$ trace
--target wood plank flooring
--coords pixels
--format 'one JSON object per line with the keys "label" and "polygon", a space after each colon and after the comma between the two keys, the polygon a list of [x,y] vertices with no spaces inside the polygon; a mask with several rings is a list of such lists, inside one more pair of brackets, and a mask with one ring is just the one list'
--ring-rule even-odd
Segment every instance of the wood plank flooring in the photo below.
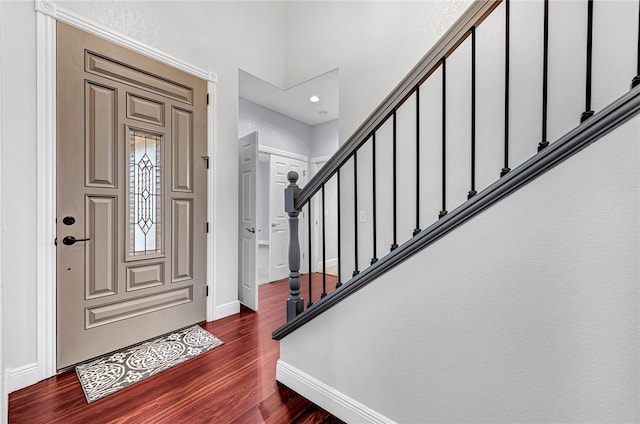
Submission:
{"label": "wood plank flooring", "polygon": [[[285,301],[288,296],[288,282],[283,280],[260,286],[260,305],[257,313],[243,307],[240,313],[202,326],[224,341],[224,345],[91,404],[87,404],[74,370],[69,371],[13,393],[9,397],[9,423],[81,423],[88,424],[111,423],[289,423],[310,424],[319,423],[334,424],[343,422],[275,380],[275,363],[279,356],[279,343],[271,339],[271,332],[285,322]],[[314,275],[314,302],[320,297],[322,275]],[[336,277],[327,276],[327,293],[335,288]],[[307,304],[307,279],[303,278],[303,296]]]}

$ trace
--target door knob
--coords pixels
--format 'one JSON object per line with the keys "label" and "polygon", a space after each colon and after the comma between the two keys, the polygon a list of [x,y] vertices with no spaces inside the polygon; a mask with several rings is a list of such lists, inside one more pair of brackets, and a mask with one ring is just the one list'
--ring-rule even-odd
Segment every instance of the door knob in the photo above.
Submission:
{"label": "door knob", "polygon": [[250,228],[245,227],[245,231],[246,230],[252,233],[255,233],[255,229],[254,227]]}
{"label": "door knob", "polygon": [[281,225],[278,223],[272,223],[271,226],[274,227]]}
{"label": "door knob", "polygon": [[76,242],[85,241],[89,241],[90,239],[91,238],[77,239],[72,236],[67,236],[63,238],[63,244],[68,245],[72,245],[76,243]]}

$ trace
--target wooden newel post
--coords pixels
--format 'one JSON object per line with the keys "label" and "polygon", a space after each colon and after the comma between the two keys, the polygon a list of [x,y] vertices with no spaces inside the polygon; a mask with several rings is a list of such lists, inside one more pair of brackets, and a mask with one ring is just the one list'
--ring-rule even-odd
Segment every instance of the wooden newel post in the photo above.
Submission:
{"label": "wooden newel post", "polygon": [[295,208],[295,198],[301,190],[296,183],[299,177],[295,171],[291,171],[287,174],[287,178],[290,184],[285,190],[284,198],[285,202],[285,211],[289,216],[289,256],[288,254],[290,272],[289,277],[290,296],[287,300],[287,322],[291,320],[304,311],[304,301],[300,294],[300,252],[298,228],[299,221],[298,216],[300,211]]}

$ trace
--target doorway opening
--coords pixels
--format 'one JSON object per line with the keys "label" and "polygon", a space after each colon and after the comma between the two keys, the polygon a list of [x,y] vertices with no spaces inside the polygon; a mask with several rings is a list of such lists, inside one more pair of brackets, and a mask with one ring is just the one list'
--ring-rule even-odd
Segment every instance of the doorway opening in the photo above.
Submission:
{"label": "doorway opening", "polygon": [[[288,183],[286,176],[289,171],[294,170],[299,174],[298,184],[301,188],[336,151],[339,145],[338,96],[338,71],[337,69],[285,90],[274,86],[244,71],[239,69],[239,139],[245,140],[248,135],[254,133],[257,147],[255,194],[249,194],[250,198],[255,200],[255,255],[245,253],[247,244],[239,253],[239,294],[246,283],[247,276],[255,271],[255,286],[272,282],[288,277],[288,216],[284,211],[284,189]],[[300,215],[301,273],[309,273],[308,250],[307,246],[309,210],[305,208]],[[321,222],[321,212],[312,203],[311,216],[312,240],[320,240],[316,235]],[[315,244],[312,248],[312,272],[322,271],[318,266],[317,249]],[[337,258],[331,258],[329,272],[337,267]],[[240,242],[247,237],[242,227],[239,234]],[[240,198],[247,202],[246,195],[240,185]],[[335,225],[335,220],[327,220],[327,225]],[[241,200],[240,208],[244,207]]]}

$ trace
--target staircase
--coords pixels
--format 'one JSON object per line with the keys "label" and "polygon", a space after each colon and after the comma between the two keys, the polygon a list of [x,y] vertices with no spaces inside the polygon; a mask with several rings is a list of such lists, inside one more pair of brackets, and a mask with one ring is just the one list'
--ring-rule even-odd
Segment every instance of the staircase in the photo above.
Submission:
{"label": "staircase", "polygon": [[[638,420],[638,254],[638,180],[640,88],[640,7],[639,2],[575,1],[574,2],[476,1],[302,190],[292,172],[284,206],[290,217],[290,296],[287,302],[287,323],[272,333],[282,343],[277,379],[347,422],[629,422]],[[301,282],[297,216],[306,207],[312,216],[312,204],[320,204],[323,263],[328,249],[338,251],[337,287],[313,287],[311,280]],[[337,193],[336,228],[327,228],[326,194]],[[311,296],[306,305],[299,288],[307,282]],[[336,246],[328,246],[327,231],[335,231]]]}

